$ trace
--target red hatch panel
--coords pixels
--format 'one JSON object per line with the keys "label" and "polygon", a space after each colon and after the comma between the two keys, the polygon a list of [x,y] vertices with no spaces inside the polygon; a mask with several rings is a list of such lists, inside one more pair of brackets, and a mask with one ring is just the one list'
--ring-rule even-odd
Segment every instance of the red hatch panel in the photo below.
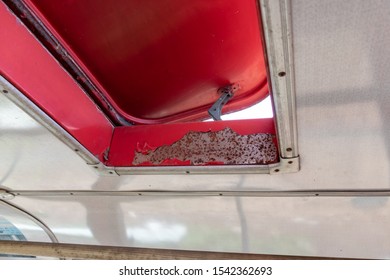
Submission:
{"label": "red hatch panel", "polygon": [[114,127],[103,113],[97,108],[72,79],[22,24],[12,15],[3,2],[0,2],[0,37],[6,43],[0,44],[0,75],[4,77],[36,105],[83,145],[94,155],[101,160],[105,151],[109,148]]}
{"label": "red hatch panel", "polygon": [[207,117],[207,111],[219,97],[218,89],[235,83],[239,88],[234,97],[224,108],[224,112],[240,110],[264,99],[268,94],[266,70],[263,54],[259,13],[256,0],[193,0],[189,1],[177,0],[63,0],[59,1],[47,0],[27,0],[25,1],[48,29],[58,39],[71,55],[73,60],[77,63],[106,97],[113,107],[126,119],[134,122],[147,124],[180,121],[198,120]]}

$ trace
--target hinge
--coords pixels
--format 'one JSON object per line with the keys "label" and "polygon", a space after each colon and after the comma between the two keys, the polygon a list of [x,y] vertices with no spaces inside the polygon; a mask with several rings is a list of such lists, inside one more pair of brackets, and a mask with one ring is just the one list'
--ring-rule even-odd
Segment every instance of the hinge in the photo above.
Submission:
{"label": "hinge", "polygon": [[218,90],[218,91],[221,95],[220,97],[212,106],[208,111],[209,115],[215,120],[221,120],[222,108],[233,96],[235,91],[238,89],[238,85],[228,85]]}

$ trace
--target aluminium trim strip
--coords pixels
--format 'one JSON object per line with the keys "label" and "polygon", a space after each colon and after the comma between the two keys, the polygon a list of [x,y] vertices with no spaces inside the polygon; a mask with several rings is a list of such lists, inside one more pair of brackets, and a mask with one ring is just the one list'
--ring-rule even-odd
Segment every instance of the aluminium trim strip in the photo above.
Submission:
{"label": "aluminium trim strip", "polygon": [[100,197],[109,197],[152,196],[158,196],[207,197],[217,196],[236,197],[319,197],[390,197],[390,190],[382,189],[375,189],[349,190],[345,189],[339,190],[329,190],[325,189],[315,190],[300,190],[278,191],[253,191],[249,190],[231,191],[171,191],[144,190],[125,191],[98,191],[62,190],[6,190],[7,193],[11,194],[17,198],[18,196],[29,197],[91,197],[95,196]]}
{"label": "aluminium trim strip", "polygon": [[266,45],[266,54],[268,61],[268,68],[269,74],[271,95],[273,100],[277,130],[279,149],[282,158],[294,158],[299,156],[298,146],[295,86],[292,34],[291,9],[290,0],[259,0],[262,19],[263,32]]}
{"label": "aluminium trim strip", "polygon": [[[291,173],[299,171],[300,166],[299,157],[287,159],[280,158],[278,163],[266,165],[225,165],[217,166],[213,165],[207,166],[165,166],[131,167],[118,167],[114,168],[115,172],[120,175],[129,175],[158,174],[183,174],[187,175],[194,174],[272,174],[276,174]],[[103,166],[103,172],[105,167]]]}
{"label": "aluminium trim strip", "polygon": [[211,166],[161,166],[139,167],[119,167],[115,168],[116,173],[120,175],[127,175],[160,174],[175,174],[179,175],[182,174],[186,175],[195,174],[270,174],[270,169],[268,165],[259,166],[253,165],[245,165],[229,166],[225,165],[217,166],[213,165]]}

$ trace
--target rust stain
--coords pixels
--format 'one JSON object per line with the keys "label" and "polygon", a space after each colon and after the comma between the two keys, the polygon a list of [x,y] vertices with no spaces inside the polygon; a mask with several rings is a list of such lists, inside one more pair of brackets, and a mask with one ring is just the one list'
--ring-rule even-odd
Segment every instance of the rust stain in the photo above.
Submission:
{"label": "rust stain", "polygon": [[197,132],[193,131],[189,132],[179,140],[171,145],[161,146],[153,150],[145,151],[135,151],[135,156],[132,164],[137,165],[146,164],[159,165],[170,160],[178,160],[184,162],[190,162],[191,165],[204,165],[214,163],[233,165],[252,164],[269,164],[277,161],[277,149],[273,141],[273,135],[264,133],[241,135],[237,133],[230,128],[226,128],[222,130],[214,132]]}

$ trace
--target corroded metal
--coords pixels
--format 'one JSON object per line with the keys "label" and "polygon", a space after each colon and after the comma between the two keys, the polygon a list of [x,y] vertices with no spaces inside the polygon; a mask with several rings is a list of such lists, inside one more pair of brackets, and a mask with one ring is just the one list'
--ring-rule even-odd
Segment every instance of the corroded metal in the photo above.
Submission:
{"label": "corroded metal", "polygon": [[252,164],[264,164],[276,163],[278,156],[276,146],[273,141],[274,136],[270,134],[260,133],[245,135],[241,135],[229,128],[218,131],[211,131],[205,132],[193,131],[189,132],[180,139],[171,145],[166,145],[147,151],[135,151],[135,156],[132,165],[138,165],[145,164],[160,165],[169,164],[170,161],[178,161],[192,165],[221,164],[233,165]]}

